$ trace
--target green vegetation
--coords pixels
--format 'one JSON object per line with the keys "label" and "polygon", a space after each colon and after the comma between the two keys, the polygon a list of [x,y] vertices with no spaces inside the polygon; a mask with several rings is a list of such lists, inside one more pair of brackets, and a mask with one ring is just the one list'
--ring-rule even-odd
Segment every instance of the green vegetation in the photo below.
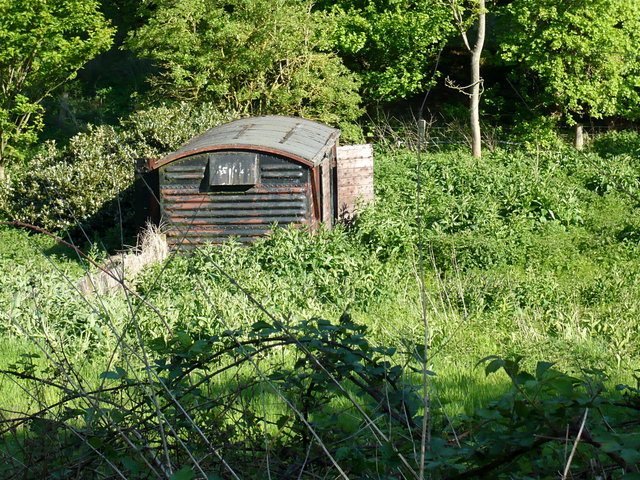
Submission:
{"label": "green vegetation", "polygon": [[[164,478],[159,466],[170,464],[175,478],[199,478],[206,474],[260,477],[266,470],[277,477],[304,470],[311,474],[337,473],[331,458],[352,478],[384,478],[424,467],[439,478],[481,474],[507,478],[543,478],[566,467],[566,428],[572,442],[584,418],[589,437],[584,437],[570,466],[573,472],[606,471],[612,479],[637,470],[637,435],[634,409],[638,398],[634,376],[640,354],[634,338],[639,326],[638,192],[640,136],[628,133],[602,136],[585,155],[571,150],[540,154],[501,150],[478,160],[458,150],[423,153],[420,213],[425,243],[428,343],[425,351],[418,271],[415,204],[416,154],[387,148],[376,153],[376,203],[349,225],[312,236],[300,229],[277,229],[272,236],[246,248],[234,243],[201,249],[194,257],[175,256],[144,271],[130,283],[139,297],[120,293],[82,296],[75,288],[84,267],[73,251],[56,247],[54,240],[13,230],[2,230],[2,329],[33,341],[5,339],[3,394],[6,419],[14,419],[17,437],[7,437],[4,458],[6,472],[21,473],[22,441],[52,443],[62,453],[29,460],[33,472],[46,468],[58,475],[85,464],[110,479],[118,468],[128,478]],[[422,463],[419,458],[423,412],[423,383],[429,394],[428,450]],[[46,415],[33,415],[50,403],[58,405]],[[499,372],[485,378],[480,359],[488,372]],[[131,444],[133,430],[143,435]]]}
{"label": "green vegetation", "polygon": [[[413,2],[406,0],[0,0],[0,477],[42,479],[400,478],[633,479],[640,477],[640,345],[640,134],[631,130],[588,137],[585,151],[570,150],[555,128],[603,120],[603,125],[633,127],[638,115],[640,7],[632,0],[557,1],[543,0]],[[198,249],[193,256],[173,255],[122,279],[126,255],[113,252],[136,242],[128,235],[134,160],[140,157],[159,157],[210,127],[237,117],[264,113],[300,115],[342,128],[342,143],[362,140],[363,132],[376,143],[375,202],[348,223],[311,235],[302,229],[275,229],[272,236],[245,247],[234,242]],[[474,159],[460,146],[440,148],[454,131],[469,139],[467,105],[450,89],[483,92],[480,111],[488,154]],[[413,130],[370,120],[398,115],[402,118],[429,116],[427,151],[417,156]],[[479,17],[487,20],[486,40],[471,83],[464,34],[481,31]],[[10,226],[11,221],[35,224],[29,231]]]}
{"label": "green vegetation", "polygon": [[322,0],[315,3],[316,7],[329,11],[334,15],[333,43],[347,65],[362,81],[363,94],[367,103],[376,104],[386,101],[403,99],[422,92],[431,85],[433,71],[429,67],[452,32],[451,14],[447,6],[438,2],[417,2],[398,0],[382,2],[355,0]]}
{"label": "green vegetation", "polygon": [[321,12],[310,13],[311,3],[306,1],[291,2],[282,0],[243,0],[231,5],[224,1],[180,1],[160,1],[147,22],[131,34],[128,44],[134,51],[157,62],[162,68],[161,73],[151,79],[152,95],[163,99],[170,98],[195,102],[212,101],[224,108],[246,114],[278,113],[306,117],[341,126],[348,132],[350,124],[360,116],[358,84],[354,76],[329,49],[328,35],[331,18]]}
{"label": "green vegetation", "polygon": [[[92,58],[110,47],[113,31],[98,10],[100,4],[96,1],[60,0],[53,2],[43,2],[35,0],[1,0],[0,9],[0,169],[4,168],[8,158],[21,157],[21,146],[34,142],[37,138],[37,131],[42,128],[42,100],[62,84],[75,76],[76,72]],[[0,180],[4,180],[4,171],[0,170]]]}
{"label": "green vegetation", "polygon": [[505,60],[534,73],[541,84],[543,93],[539,98],[547,107],[564,115],[571,122],[581,118],[601,118],[616,115],[637,119],[640,100],[637,87],[640,75],[636,46],[640,38],[640,6],[634,0],[600,0],[592,2],[567,2],[559,3],[552,0],[519,0],[509,4],[507,22],[509,28],[501,42],[502,55]]}

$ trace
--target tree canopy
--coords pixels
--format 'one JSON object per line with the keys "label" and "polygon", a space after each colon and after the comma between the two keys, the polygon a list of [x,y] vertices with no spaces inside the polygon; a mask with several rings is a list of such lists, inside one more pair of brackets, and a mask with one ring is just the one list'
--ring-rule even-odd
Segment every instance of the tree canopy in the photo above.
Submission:
{"label": "tree canopy", "polygon": [[111,46],[113,30],[100,12],[98,0],[0,0],[0,167],[4,166],[7,158],[17,154],[16,146],[35,140],[37,131],[41,126],[41,102],[52,91],[73,77],[80,68],[89,60]]}
{"label": "tree canopy", "polygon": [[502,57],[508,61],[519,65],[519,72],[524,68],[537,76],[545,94],[541,101],[556,113],[562,115],[570,122],[587,115],[595,118],[616,115],[637,119],[640,114],[640,57],[636,51],[640,42],[640,4],[635,0],[583,0],[567,2],[558,2],[554,0],[515,0],[508,6],[506,23],[509,28],[503,32],[501,40]]}
{"label": "tree canopy", "polygon": [[430,2],[406,0],[321,0],[317,5],[335,14],[335,24],[332,36],[335,47],[344,59],[346,64],[362,79],[364,96],[369,102],[380,102],[402,99],[424,91],[432,79],[433,65],[438,54],[448,39],[455,31],[448,6],[440,2]]}
{"label": "tree canopy", "polygon": [[239,0],[232,3],[221,0],[160,0],[146,23],[130,35],[129,46],[141,55],[153,59],[162,71],[152,79],[153,94],[158,97],[192,101],[212,101],[224,108],[242,113],[275,113],[300,115],[334,124],[354,121],[361,114],[357,79],[329,49],[329,16],[323,12],[311,12],[311,2],[279,0]]}
{"label": "tree canopy", "polygon": [[[198,104],[209,102],[234,115],[272,113],[304,116],[344,128],[347,139],[355,139],[355,123],[367,109],[423,94],[440,75],[452,77],[458,85],[468,85],[470,66],[465,55],[466,44],[456,30],[467,31],[473,39],[479,24],[475,22],[478,0],[0,0],[0,170],[10,157],[19,158],[43,126],[43,100],[76,75],[90,60],[111,47],[111,52],[93,63],[70,89],[72,107],[92,109],[83,116],[113,123],[138,108],[176,101]],[[545,125],[609,117],[635,121],[640,117],[640,58],[635,49],[640,42],[640,4],[635,0],[496,0],[487,2],[487,40],[482,57],[482,82],[471,81],[488,89],[478,111],[515,125],[523,110],[516,105],[524,99],[530,113]],[[459,121],[463,98],[439,84],[437,110],[453,112]],[[125,58],[133,72],[120,82],[112,81]],[[114,31],[105,15],[118,27],[117,44],[113,44]],[[505,76],[517,89],[502,88]],[[101,78],[100,86],[89,85],[89,78]],[[440,71],[432,74],[440,54]],[[106,105],[113,107],[108,116],[103,115]],[[73,131],[84,128],[80,122]]]}

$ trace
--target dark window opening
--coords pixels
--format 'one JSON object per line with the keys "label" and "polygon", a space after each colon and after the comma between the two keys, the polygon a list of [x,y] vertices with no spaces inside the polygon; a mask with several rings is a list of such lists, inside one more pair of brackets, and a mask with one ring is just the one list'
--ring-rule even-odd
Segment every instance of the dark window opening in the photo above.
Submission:
{"label": "dark window opening", "polygon": [[260,174],[258,154],[249,152],[223,152],[211,154],[209,160],[209,185],[213,187],[238,186],[252,186],[260,183]]}

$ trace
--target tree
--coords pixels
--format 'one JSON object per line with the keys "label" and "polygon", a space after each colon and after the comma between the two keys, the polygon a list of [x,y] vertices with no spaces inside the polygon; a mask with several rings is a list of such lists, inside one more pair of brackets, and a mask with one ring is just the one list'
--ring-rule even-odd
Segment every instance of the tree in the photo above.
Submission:
{"label": "tree", "polygon": [[535,76],[541,84],[544,94],[542,102],[557,117],[563,117],[571,124],[586,116],[597,118],[608,116],[621,116],[634,119],[640,117],[640,57],[637,52],[637,47],[640,43],[640,3],[635,0],[579,0],[559,2],[555,0],[515,0],[508,7],[507,29],[501,39],[502,57],[517,68],[521,75]]}
{"label": "tree", "polygon": [[[479,117],[479,107],[483,80],[480,75],[480,65],[486,30],[486,9],[485,0],[471,0],[466,9],[455,0],[446,0],[451,10],[457,27],[465,47],[470,54],[471,82],[467,87],[458,87],[449,82],[450,86],[468,95],[470,100],[470,122],[472,146],[472,155],[476,158],[480,158],[482,145],[481,140],[481,131]],[[468,29],[473,25],[477,25],[475,42],[472,46],[469,40]]]}
{"label": "tree", "polygon": [[368,104],[403,99],[425,91],[433,77],[433,65],[440,49],[451,35],[455,32],[447,6],[439,2],[407,0],[319,0],[316,6],[331,12],[335,17],[332,37],[334,45],[348,67],[361,78],[363,95]]}
{"label": "tree", "polygon": [[210,101],[230,110],[242,113],[274,113],[299,115],[334,124],[356,119],[360,114],[357,79],[329,49],[329,18],[324,12],[311,12],[308,0],[238,0],[232,3],[224,0],[159,0],[147,23],[130,35],[129,46],[138,53],[154,60],[162,72],[152,78],[152,92],[157,97],[197,102]]}
{"label": "tree", "polygon": [[4,178],[4,169],[8,160],[19,155],[19,146],[35,141],[38,130],[42,127],[42,109],[40,105],[43,99],[61,85],[72,78],[86,62],[111,46],[113,30],[98,9],[98,1],[92,0],[0,0],[0,179]]}

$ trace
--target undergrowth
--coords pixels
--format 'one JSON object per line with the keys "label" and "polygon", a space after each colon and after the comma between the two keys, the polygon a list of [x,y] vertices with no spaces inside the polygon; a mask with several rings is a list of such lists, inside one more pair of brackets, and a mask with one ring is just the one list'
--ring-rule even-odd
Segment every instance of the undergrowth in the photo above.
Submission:
{"label": "undergrowth", "polygon": [[[619,153],[613,135],[585,154],[569,150],[547,153],[497,151],[478,161],[459,151],[433,152],[423,156],[419,215],[415,207],[416,155],[403,149],[376,152],[376,202],[348,224],[312,235],[301,229],[276,229],[271,237],[246,247],[235,243],[201,248],[192,256],[173,255],[127,280],[129,290],[81,296],[76,288],[84,270],[95,268],[74,253],[38,236],[7,229],[0,230],[0,326],[5,334],[2,384],[3,474],[5,478],[595,478],[633,478],[640,473],[637,380],[640,277],[638,255],[640,165],[637,152]],[[422,221],[428,266],[424,286],[429,337],[425,347],[416,251],[416,222]],[[89,258],[107,257],[94,248]],[[625,146],[635,139],[623,136]]]}

